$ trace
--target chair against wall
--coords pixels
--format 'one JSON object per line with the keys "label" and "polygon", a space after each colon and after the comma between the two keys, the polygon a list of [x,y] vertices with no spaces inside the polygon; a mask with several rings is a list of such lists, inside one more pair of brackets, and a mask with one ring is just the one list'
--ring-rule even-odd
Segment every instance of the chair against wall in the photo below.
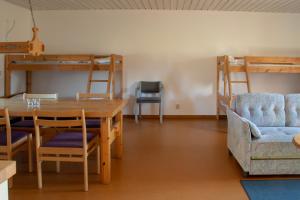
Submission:
{"label": "chair against wall", "polygon": [[142,81],[138,83],[135,93],[136,98],[135,107],[135,112],[134,110],[135,116],[135,120],[138,124],[138,116],[141,117],[142,111],[142,104],[145,103],[154,103],[159,104],[159,109],[160,123],[163,123],[163,101],[162,103],[163,97],[163,86],[162,82],[156,81],[158,82],[150,82]]}
{"label": "chair against wall", "polygon": [[[14,128],[18,128],[16,129],[21,130],[32,132],[34,132],[34,123],[32,119],[28,119],[22,118],[23,119],[12,124],[13,129]],[[54,100],[58,99],[58,94],[34,94],[24,93],[23,96],[23,100],[32,99],[45,99]]]}
{"label": "chair against wall", "polygon": [[[0,158],[3,160],[12,160],[13,156],[19,151],[21,150],[24,145],[27,145],[28,151],[28,160],[29,172],[32,172],[32,134],[27,133],[27,132],[11,130],[11,127],[9,113],[7,108],[3,109],[0,109],[0,124],[2,131],[1,129],[0,136]],[[10,185],[11,187],[12,185],[12,180],[11,178]]]}
{"label": "chair against wall", "polygon": [[[97,173],[100,173],[100,156],[99,139],[98,134],[91,133],[87,132],[86,127],[85,114],[84,110],[55,111],[43,111],[35,110],[33,114],[35,126],[36,140],[36,154],[37,164],[38,184],[38,188],[42,189],[42,167],[41,165],[43,161],[48,161],[79,162],[83,162],[84,172],[84,190],[88,192],[88,157],[93,151],[97,150]],[[54,137],[43,143],[40,142],[41,130],[42,127],[53,128],[66,128],[66,131],[62,131],[57,133]],[[70,131],[69,127],[79,127],[82,129],[79,131]]]}

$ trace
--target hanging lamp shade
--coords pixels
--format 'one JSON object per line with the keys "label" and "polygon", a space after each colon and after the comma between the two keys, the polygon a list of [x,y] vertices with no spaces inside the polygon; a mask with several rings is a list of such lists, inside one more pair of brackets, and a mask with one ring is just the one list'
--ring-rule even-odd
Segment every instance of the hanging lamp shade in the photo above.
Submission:
{"label": "hanging lamp shade", "polygon": [[32,29],[33,33],[33,36],[31,41],[21,42],[0,42],[0,53],[20,53],[29,54],[34,56],[38,56],[42,54],[44,52],[45,48],[44,44],[43,43],[39,38],[38,33],[39,33],[39,29],[36,26],[36,25],[33,13],[31,0],[28,0],[30,8],[32,19],[34,26]]}

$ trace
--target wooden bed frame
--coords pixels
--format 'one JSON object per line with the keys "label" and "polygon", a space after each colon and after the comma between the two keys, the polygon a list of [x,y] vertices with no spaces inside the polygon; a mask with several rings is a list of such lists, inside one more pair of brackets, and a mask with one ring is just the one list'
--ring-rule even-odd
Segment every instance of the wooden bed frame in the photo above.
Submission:
{"label": "wooden bed frame", "polygon": [[[26,93],[32,93],[32,72],[37,71],[90,71],[91,69],[97,71],[108,71],[112,72],[113,76],[111,80],[112,96],[114,98],[122,98],[124,89],[123,84],[123,56],[119,55],[111,54],[113,55],[42,55],[38,56],[24,55],[5,55],[5,97],[10,97],[16,95],[11,93],[11,75],[13,71],[25,71],[26,73]],[[110,58],[110,63],[100,64],[94,63],[95,59],[101,59],[104,58]]]}
{"label": "wooden bed frame", "polygon": [[[259,57],[255,56],[233,57],[227,56],[217,56],[217,86],[216,90],[217,106],[217,119],[219,119],[220,113],[222,111],[226,112],[226,107],[231,107],[233,101],[235,97],[232,92],[232,84],[246,84],[247,89],[247,93],[251,93],[250,81],[249,77],[249,73],[300,73],[300,57]],[[241,73],[245,73],[245,80],[231,80],[231,73]],[[234,64],[229,60],[238,60],[243,61],[243,64]],[[220,86],[223,81],[223,92],[220,91]],[[221,74],[224,78],[220,80]]]}

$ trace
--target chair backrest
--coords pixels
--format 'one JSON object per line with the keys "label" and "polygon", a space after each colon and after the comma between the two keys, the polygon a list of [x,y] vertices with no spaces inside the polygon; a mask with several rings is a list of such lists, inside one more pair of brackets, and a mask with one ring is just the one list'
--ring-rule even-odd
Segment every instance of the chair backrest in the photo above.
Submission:
{"label": "chair backrest", "polygon": [[79,100],[96,100],[107,99],[111,99],[111,95],[110,94],[98,93],[76,93],[76,99]]}
{"label": "chair backrest", "polygon": [[34,94],[24,93],[23,95],[23,99],[35,99],[33,98],[38,99],[56,99],[58,98],[58,94],[54,93],[55,94]]}
{"label": "chair backrest", "polygon": [[145,81],[141,81],[140,84],[140,92],[143,93],[147,94],[148,93],[158,93],[160,92],[162,83],[159,81],[153,82]]}
{"label": "chair backrest", "polygon": [[[6,139],[7,140],[6,143],[8,145],[6,145],[10,150],[11,146],[11,129],[9,113],[7,108],[3,108],[5,109],[0,109],[0,126],[5,126],[6,134],[7,134]],[[0,132],[0,134],[4,134],[4,132]],[[4,138],[5,137],[0,137],[0,138]]]}
{"label": "chair backrest", "polygon": [[83,140],[83,147],[86,151],[87,147],[86,145],[87,143],[87,134],[86,129],[85,112],[84,110],[80,110],[58,111],[46,111],[34,110],[33,113],[34,124],[35,124],[36,143],[37,148],[40,147],[40,127],[55,128],[65,128],[76,127],[80,127],[82,128]]}

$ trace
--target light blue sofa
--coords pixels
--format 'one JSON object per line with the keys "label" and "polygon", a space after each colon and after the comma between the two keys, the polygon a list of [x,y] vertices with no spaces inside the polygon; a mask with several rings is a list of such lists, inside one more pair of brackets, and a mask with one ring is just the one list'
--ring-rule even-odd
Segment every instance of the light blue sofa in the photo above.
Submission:
{"label": "light blue sofa", "polygon": [[300,132],[300,94],[290,94],[285,96],[280,94],[260,93],[245,94],[238,95],[234,103],[233,108],[227,109],[228,127],[227,144],[228,148],[242,168],[245,174],[256,175],[293,174],[300,174],[300,150],[292,142],[294,135]]}

